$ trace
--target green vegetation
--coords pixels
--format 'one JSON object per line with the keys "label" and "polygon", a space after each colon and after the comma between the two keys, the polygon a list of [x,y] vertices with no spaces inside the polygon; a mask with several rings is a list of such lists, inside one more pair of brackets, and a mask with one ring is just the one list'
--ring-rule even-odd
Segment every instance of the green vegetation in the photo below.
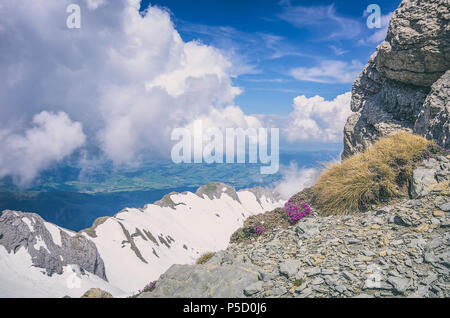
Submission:
{"label": "green vegetation", "polygon": [[[279,208],[272,211],[267,212],[257,215],[251,216],[244,221],[244,225],[233,233],[230,239],[230,243],[237,243],[248,242],[255,238],[271,233],[272,230],[277,227],[280,228],[287,228],[291,225],[284,209]],[[257,229],[260,224],[264,224],[264,231],[258,236]]]}

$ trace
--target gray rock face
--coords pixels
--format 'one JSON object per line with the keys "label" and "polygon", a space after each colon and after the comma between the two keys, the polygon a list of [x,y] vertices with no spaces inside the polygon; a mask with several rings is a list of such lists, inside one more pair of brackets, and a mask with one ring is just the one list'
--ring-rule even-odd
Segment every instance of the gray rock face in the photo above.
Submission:
{"label": "gray rock face", "polygon": [[296,232],[299,237],[304,238],[308,238],[316,236],[320,234],[320,231],[318,225],[308,221],[304,220],[303,221],[298,223],[295,229]]}
{"label": "gray rock face", "polygon": [[263,290],[263,284],[261,281],[257,281],[259,282],[254,283],[246,288],[244,290],[244,294],[247,296],[251,296],[260,292]]}
{"label": "gray rock face", "polygon": [[262,286],[256,285],[258,282],[258,269],[253,266],[236,263],[231,265],[217,265],[213,264],[197,265],[174,265],[165,273],[160,278],[156,284],[154,291],[140,294],[139,298],[212,298],[239,298],[259,292]]}
{"label": "gray rock face", "polygon": [[258,202],[261,203],[260,199],[263,197],[273,202],[281,200],[280,195],[276,192],[270,189],[259,187],[250,188],[237,191],[235,188],[226,184],[218,182],[213,182],[202,186],[196,191],[196,195],[203,197],[207,197],[211,199],[220,198],[224,193],[228,195],[236,201],[240,202],[237,192],[242,191],[247,191],[252,192],[255,196]]}
{"label": "gray rock face", "polygon": [[265,188],[261,187],[256,187],[243,190],[241,190],[237,191],[248,191],[253,193],[257,199],[260,204],[260,200],[263,196],[267,199],[272,201],[275,202],[281,200],[281,196],[276,192],[270,189]]}
{"label": "gray rock face", "polygon": [[450,126],[449,122],[450,104],[450,71],[447,71],[440,79],[433,84],[432,89],[425,101],[423,107],[415,124],[414,130],[428,139],[432,139],[445,148],[450,150]]}
{"label": "gray rock face", "polygon": [[450,164],[446,158],[442,157],[435,158],[437,159],[432,158],[424,162],[424,164],[414,170],[411,184],[411,188],[410,193],[413,198],[418,198],[423,197],[429,194],[434,185],[435,185],[439,182],[446,181],[450,180]]}
{"label": "gray rock face", "polygon": [[399,293],[404,294],[409,286],[410,283],[408,279],[406,279],[398,277],[389,277],[387,281],[389,283],[393,286],[394,290],[398,292]]}
{"label": "gray rock face", "polygon": [[56,242],[40,216],[36,214],[5,210],[0,217],[0,245],[4,246],[9,253],[15,253],[22,247],[26,249],[32,258],[33,266],[45,269],[48,276],[63,273],[63,267],[70,264],[74,264],[79,266],[81,270],[87,271],[107,280],[104,263],[98,252],[96,247],[93,242],[78,234],[70,235],[64,231],[59,231],[60,242]]}
{"label": "gray rock face", "polygon": [[218,198],[220,198],[223,193],[227,194],[232,198],[237,201],[240,202],[235,189],[232,187],[223,183],[215,182],[202,186],[197,189],[196,194],[197,196],[203,197],[205,196],[211,199]]}
{"label": "gray rock face", "polygon": [[377,64],[377,69],[389,78],[400,82],[417,86],[430,86],[446,71],[450,68],[450,29],[449,25],[450,15],[450,3],[445,0],[404,0],[393,15],[385,41],[380,46],[378,50],[380,57]]}
{"label": "gray rock face", "polygon": [[442,211],[449,212],[450,212],[450,202],[443,204],[439,207]]}
{"label": "gray rock face", "polygon": [[386,39],[377,49],[353,86],[351,108],[354,113],[348,118],[344,131],[344,147],[343,158],[365,150],[375,141],[381,137],[391,135],[401,131],[420,134],[435,141],[440,145],[448,149],[450,140],[449,115],[449,82],[450,76],[447,71],[450,67],[450,34],[449,19],[450,5],[448,1],[418,0],[404,0],[393,16]]}
{"label": "gray rock face", "polygon": [[301,264],[299,261],[293,260],[287,260],[280,264],[280,269],[279,269],[281,274],[289,278],[295,276],[297,273]]}
{"label": "gray rock face", "polygon": [[[238,191],[233,187],[229,185],[223,183],[217,182],[212,182],[198,188],[195,194],[202,198],[206,197],[210,199],[218,199],[224,194],[226,194],[235,200],[240,202],[239,198],[237,193],[241,191],[247,191],[252,192],[255,196],[258,202],[261,203],[260,199],[264,196],[267,200],[274,202],[282,200],[280,194],[273,190],[261,187],[255,187],[246,189],[242,189]],[[170,197],[174,194],[179,194],[176,192],[171,192],[159,200],[153,203],[162,207],[168,207],[175,208],[177,204],[172,201]]]}

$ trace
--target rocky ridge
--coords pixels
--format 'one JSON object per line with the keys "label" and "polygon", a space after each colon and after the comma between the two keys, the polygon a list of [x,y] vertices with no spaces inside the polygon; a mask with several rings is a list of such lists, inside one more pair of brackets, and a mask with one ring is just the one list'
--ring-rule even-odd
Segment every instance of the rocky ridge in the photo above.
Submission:
{"label": "rocky ridge", "polygon": [[[97,219],[91,227],[76,233],[47,222],[37,214],[5,210],[0,215],[0,282],[0,295],[11,297],[18,295],[33,297],[37,294],[44,297],[65,295],[74,296],[82,295],[88,288],[99,287],[115,296],[132,295],[147,283],[156,279],[174,263],[193,264],[202,253],[218,251],[227,247],[230,234],[241,226],[246,218],[281,206],[285,202],[272,191],[259,188],[245,189],[237,191],[232,187],[221,183],[210,183],[199,188],[197,192],[171,193],[159,201],[139,209],[127,208],[112,216]],[[55,284],[52,290],[43,286]],[[23,267],[15,264],[30,264]]]}
{"label": "rocky ridge", "polygon": [[48,276],[55,274],[63,274],[63,266],[75,264],[79,266],[82,271],[87,271],[94,274],[107,281],[105,266],[95,244],[81,235],[58,227],[58,226],[45,222],[38,214],[5,210],[0,217],[0,246],[4,247],[8,253],[15,253],[21,248],[25,248],[31,256],[32,260],[33,266],[44,269]]}
{"label": "rocky ridge", "polygon": [[323,217],[313,209],[312,214],[291,227],[275,228],[268,233],[245,242],[233,243],[225,250],[217,253],[203,265],[173,265],[156,283],[154,291],[142,294],[138,297],[296,297],[300,298],[317,297],[450,297],[450,287],[450,185],[450,158],[441,156],[424,162],[415,172],[425,169],[427,177],[423,178],[423,173],[415,173],[414,182],[418,190],[414,199],[405,199],[383,206],[373,206],[366,212],[352,215]]}
{"label": "rocky ridge", "polygon": [[344,147],[343,158],[365,150],[380,137],[390,135],[400,131],[412,132],[436,141],[441,147],[450,148],[449,104],[450,54],[450,2],[443,0],[404,0],[392,17],[385,41],[380,44],[361,74],[354,83],[352,91],[351,109],[354,113],[348,118],[344,131]]}

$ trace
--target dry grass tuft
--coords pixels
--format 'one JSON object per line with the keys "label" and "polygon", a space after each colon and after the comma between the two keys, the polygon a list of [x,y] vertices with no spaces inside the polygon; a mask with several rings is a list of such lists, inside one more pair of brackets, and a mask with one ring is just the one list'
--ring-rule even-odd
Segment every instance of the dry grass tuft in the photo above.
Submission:
{"label": "dry grass tuft", "polygon": [[371,147],[363,153],[348,158],[341,163],[334,164],[322,173],[317,182],[312,188],[312,203],[323,215],[340,215],[367,208],[368,205],[388,200],[389,198],[406,196],[408,192],[408,186],[414,167],[431,151],[435,148],[434,143],[416,135],[405,133],[400,133],[393,136],[381,138]]}
{"label": "dry grass tuft", "polygon": [[216,254],[212,252],[208,252],[204,254],[197,259],[196,264],[204,264]]}

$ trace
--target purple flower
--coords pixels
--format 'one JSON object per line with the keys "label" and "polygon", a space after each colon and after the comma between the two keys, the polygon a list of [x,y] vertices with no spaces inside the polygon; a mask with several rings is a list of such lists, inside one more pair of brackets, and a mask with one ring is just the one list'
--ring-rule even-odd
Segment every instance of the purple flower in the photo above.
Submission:
{"label": "purple flower", "polygon": [[257,235],[261,235],[263,233],[264,229],[264,228],[263,224],[259,223],[261,224],[258,224],[256,229]]}
{"label": "purple flower", "polygon": [[289,218],[291,223],[295,223],[297,221],[301,219],[311,212],[310,206],[304,202],[299,204],[295,204],[293,198],[292,198],[288,200],[289,201],[285,204],[284,208]]}

